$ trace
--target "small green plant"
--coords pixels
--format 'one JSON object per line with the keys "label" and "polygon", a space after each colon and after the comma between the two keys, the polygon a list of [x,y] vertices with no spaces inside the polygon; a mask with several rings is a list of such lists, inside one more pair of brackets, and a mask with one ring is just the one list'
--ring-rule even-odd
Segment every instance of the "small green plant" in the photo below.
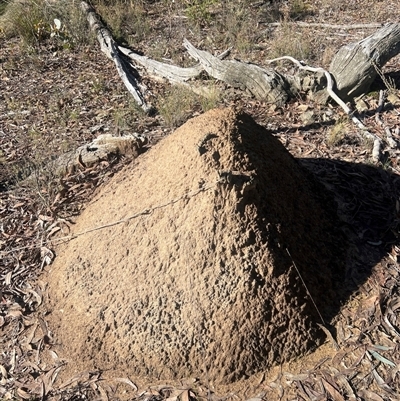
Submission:
{"label": "small green plant", "polygon": [[292,19],[300,19],[310,14],[312,14],[312,9],[306,1],[302,0],[293,0],[290,2],[289,15]]}
{"label": "small green plant", "polygon": [[93,92],[97,94],[99,94],[106,90],[107,87],[106,84],[105,80],[101,77],[97,77],[92,81],[90,82],[92,89]]}
{"label": "small green plant", "polygon": [[177,85],[172,87],[160,101],[158,106],[159,112],[168,126],[174,128],[179,126],[185,122],[190,116],[197,101],[197,96],[186,87]]}
{"label": "small green plant", "polygon": [[5,0],[0,0],[0,16],[4,13],[7,5],[7,1]]}
{"label": "small green plant", "polygon": [[74,109],[69,112],[69,120],[74,121],[80,120],[79,119],[79,115],[80,117],[79,111],[75,109]]}
{"label": "small green plant", "polygon": [[211,11],[211,7],[216,4],[216,0],[190,0],[190,5],[186,8],[185,12],[190,21],[198,25],[207,24],[205,23],[210,23],[212,16]]}

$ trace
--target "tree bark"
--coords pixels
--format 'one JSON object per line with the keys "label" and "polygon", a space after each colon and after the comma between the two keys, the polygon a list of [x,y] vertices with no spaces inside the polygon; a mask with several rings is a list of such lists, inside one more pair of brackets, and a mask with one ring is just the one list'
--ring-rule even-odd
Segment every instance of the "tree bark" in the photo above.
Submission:
{"label": "tree bark", "polygon": [[291,91],[289,83],[284,76],[272,69],[266,69],[253,64],[249,64],[233,60],[223,61],[207,52],[196,49],[189,41],[185,39],[184,46],[192,57],[199,61],[200,64],[209,75],[224,82],[233,87],[248,91],[257,98],[276,104],[285,104],[291,95]]}
{"label": "tree bark", "polygon": [[335,80],[336,84],[336,93],[345,101],[349,101],[363,94],[367,93],[371,85],[382,68],[390,59],[400,53],[400,23],[394,23],[386,25],[376,32],[361,41],[343,46],[334,57],[329,69]]}
{"label": "tree bark", "polygon": [[140,76],[121,56],[117,45],[108,29],[101,23],[94,10],[89,4],[82,0],[81,4],[81,8],[85,13],[91,29],[95,32],[102,51],[105,53],[108,58],[114,61],[118,73],[129,92],[133,96],[135,100],[144,111],[148,112],[152,108],[147,103],[144,97],[136,76]]}

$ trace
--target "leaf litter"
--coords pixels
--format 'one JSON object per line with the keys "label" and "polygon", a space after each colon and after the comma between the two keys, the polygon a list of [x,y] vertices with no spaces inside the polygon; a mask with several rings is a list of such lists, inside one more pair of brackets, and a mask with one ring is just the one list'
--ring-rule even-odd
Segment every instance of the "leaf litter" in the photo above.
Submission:
{"label": "leaf litter", "polygon": [[[97,166],[63,178],[56,189],[47,187],[48,177],[39,173],[34,177],[34,184],[25,185],[23,177],[32,173],[32,166],[19,166],[17,161],[26,159],[32,149],[32,143],[16,143],[21,139],[20,128],[30,125],[45,135],[51,125],[60,125],[57,120],[67,107],[81,98],[89,103],[80,109],[82,118],[77,121],[72,119],[56,131],[51,143],[55,148],[65,141],[80,144],[91,139],[98,131],[113,127],[109,110],[118,110],[121,97],[127,101],[120,83],[111,78],[107,84],[112,95],[105,100],[89,94],[83,79],[80,98],[75,96],[76,78],[63,71],[65,79],[61,84],[56,77],[60,64],[93,76],[93,64],[79,59],[72,61],[73,55],[58,55],[45,61],[37,60],[47,72],[36,77],[34,69],[26,69],[19,57],[15,42],[1,43],[6,60],[22,68],[13,70],[13,80],[26,81],[24,94],[12,81],[3,80],[0,88],[7,93],[14,93],[27,101],[14,110],[9,109],[13,99],[8,100],[8,108],[0,105],[0,148],[7,156],[7,168],[0,171],[0,183],[8,190],[0,192],[0,275],[2,282],[0,289],[0,328],[1,332],[0,377],[0,397],[6,399],[78,400],[113,399],[117,386],[124,385],[132,389],[132,400],[163,400],[238,399],[235,395],[220,397],[201,382],[189,383],[185,388],[169,385],[140,387],[128,378],[102,380],[102,372],[84,372],[61,384],[56,379],[64,363],[51,348],[51,329],[46,324],[46,311],[37,312],[46,295],[46,286],[39,281],[40,271],[53,262],[55,255],[49,239],[68,233],[68,228],[95,191],[129,160],[121,160]],[[350,257],[357,266],[348,270],[349,280],[355,283],[360,282],[360,273],[370,257],[375,262],[370,275],[343,309],[334,325],[333,338],[339,349],[301,372],[279,374],[274,381],[263,380],[258,386],[264,392],[251,399],[358,400],[397,400],[400,393],[400,277],[399,213],[400,193],[398,177],[380,176],[380,188],[368,186],[371,179],[369,172],[337,164],[326,167],[317,162],[317,158],[338,159],[351,162],[369,163],[369,152],[355,131],[349,131],[336,147],[330,147],[324,139],[330,127],[323,120],[332,115],[328,109],[319,110],[321,120],[305,130],[300,122],[301,113],[311,107],[300,103],[272,110],[266,117],[265,105],[249,100],[245,106],[259,122],[271,129],[295,157],[313,157],[303,162],[335,195],[346,230],[355,231],[354,237],[367,242],[368,246],[363,247],[357,242]],[[370,108],[365,115],[364,124],[374,127],[384,140],[385,127],[392,127],[386,151],[389,172],[399,173],[399,151],[392,141],[399,142],[400,110],[398,106],[387,107],[378,114],[374,111],[375,98],[369,98]],[[55,90],[49,98],[38,98],[36,111],[28,110],[30,89],[36,97],[37,81],[43,82],[41,94],[59,86],[65,95],[59,96]],[[159,122],[149,119],[148,126],[156,137],[162,137],[166,131],[155,127]],[[94,51],[95,61],[113,77],[113,72]],[[10,182],[10,176],[16,177],[10,166],[17,167],[20,183]],[[381,225],[378,238],[370,227],[379,220]],[[393,220],[390,207],[394,200],[398,215]],[[55,121],[49,111],[53,103],[58,113]],[[73,131],[79,132],[80,138],[70,138]],[[379,251],[384,256],[377,258]],[[26,167],[30,173],[22,171]]]}

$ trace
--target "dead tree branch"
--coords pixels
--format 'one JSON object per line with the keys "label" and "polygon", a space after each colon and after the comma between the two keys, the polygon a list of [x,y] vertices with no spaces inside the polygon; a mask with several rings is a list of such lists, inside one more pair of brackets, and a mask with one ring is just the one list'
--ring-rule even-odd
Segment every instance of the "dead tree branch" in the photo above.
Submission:
{"label": "dead tree branch", "polygon": [[160,62],[138,54],[127,48],[119,46],[119,50],[134,61],[145,67],[146,71],[152,76],[156,78],[160,78],[161,77],[166,79],[172,83],[177,83],[181,84],[186,82],[199,76],[203,70],[202,65],[197,65],[193,67],[184,68]]}
{"label": "dead tree branch", "polygon": [[327,85],[326,89],[331,98],[343,109],[348,116],[357,126],[361,131],[362,135],[367,139],[373,141],[373,152],[372,156],[374,161],[379,161],[381,157],[381,153],[382,143],[381,139],[377,136],[369,132],[366,126],[353,114],[351,110],[347,105],[335,92],[333,88],[334,82],[330,73],[326,70],[320,67],[311,67],[289,56],[282,57],[266,61],[269,63],[271,63],[282,60],[288,60],[292,62],[297,65],[299,69],[315,73],[323,73],[325,76],[327,81]]}
{"label": "dead tree branch", "polygon": [[135,72],[132,67],[124,59],[120,57],[120,53],[118,47],[109,31],[101,22],[98,18],[93,8],[89,4],[82,0],[81,7],[85,13],[91,29],[95,32],[102,51],[106,54],[109,59],[113,60],[117,69],[118,73],[129,92],[133,96],[135,100],[147,113],[151,108],[146,102],[141,90],[139,83],[135,76]]}
{"label": "dead tree branch", "polygon": [[190,56],[197,60],[206,72],[214,78],[225,82],[233,87],[248,91],[257,98],[278,104],[282,104],[286,102],[290,96],[290,86],[285,77],[272,69],[268,70],[253,64],[249,64],[233,60],[221,60],[208,52],[196,49],[189,41],[185,39],[184,45]]}

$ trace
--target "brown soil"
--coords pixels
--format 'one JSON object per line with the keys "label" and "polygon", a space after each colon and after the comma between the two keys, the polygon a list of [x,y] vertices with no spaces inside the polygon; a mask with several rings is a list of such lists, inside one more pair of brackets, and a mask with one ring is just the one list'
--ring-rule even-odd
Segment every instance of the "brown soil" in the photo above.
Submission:
{"label": "brown soil", "polygon": [[335,267],[339,259],[338,244],[340,239],[334,226],[334,212],[323,192],[276,138],[246,115],[225,109],[211,111],[190,121],[145,154],[134,166],[128,166],[103,189],[78,219],[74,233],[84,233],[72,241],[60,252],[48,276],[52,308],[49,321],[61,356],[69,361],[70,369],[77,372],[88,369],[120,369],[157,378],[172,379],[194,375],[219,383],[237,380],[307,352],[322,341],[317,324],[321,320],[299,276],[300,272],[316,304],[325,305],[320,312],[329,318],[335,312],[335,279],[342,275]]}

